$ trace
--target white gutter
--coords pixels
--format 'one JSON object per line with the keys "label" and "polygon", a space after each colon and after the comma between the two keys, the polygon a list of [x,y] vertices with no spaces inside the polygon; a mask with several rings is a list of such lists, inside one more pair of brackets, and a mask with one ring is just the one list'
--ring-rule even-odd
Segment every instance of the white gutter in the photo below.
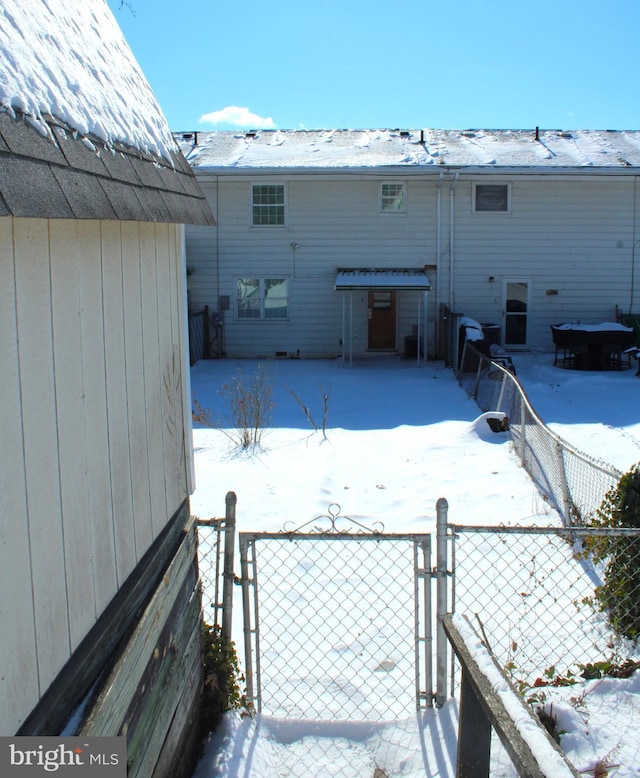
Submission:
{"label": "white gutter", "polygon": [[436,319],[436,351],[438,350],[439,338],[439,317],[441,293],[441,273],[440,266],[441,244],[441,192],[444,174],[441,170],[437,184],[436,211],[436,287],[435,291]]}
{"label": "white gutter", "polygon": [[452,182],[449,195],[450,195],[449,236],[449,309],[453,312],[455,308],[454,299],[455,299],[454,290],[454,266],[455,250],[454,239],[455,235],[454,224],[455,190],[458,181],[459,173],[456,172]]}

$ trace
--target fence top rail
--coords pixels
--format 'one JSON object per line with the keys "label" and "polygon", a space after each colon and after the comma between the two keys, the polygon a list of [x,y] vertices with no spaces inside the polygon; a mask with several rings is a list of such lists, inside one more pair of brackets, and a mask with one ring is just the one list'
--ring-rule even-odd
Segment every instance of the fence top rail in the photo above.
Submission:
{"label": "fence top rail", "polygon": [[239,532],[240,539],[250,542],[256,540],[287,540],[291,542],[301,540],[331,540],[354,541],[371,541],[378,542],[391,540],[424,543],[431,539],[431,533],[385,533],[381,532],[369,533],[361,533],[333,531],[310,532],[281,531],[277,532]]}
{"label": "fence top rail", "polygon": [[619,536],[640,537],[640,528],[571,526],[567,527],[531,526],[515,526],[493,525],[480,526],[447,524],[452,535],[466,533],[519,534],[542,535],[558,535],[570,537],[593,536]]}
{"label": "fence top rail", "polygon": [[[532,711],[511,687],[504,673],[486,647],[480,643],[470,625],[461,617],[446,615],[442,619],[445,632],[460,662],[470,684],[489,721],[501,740],[520,776],[531,778],[571,778],[580,775],[570,763],[546,730],[535,717]],[[460,731],[459,738],[469,737],[475,734]],[[464,713],[462,709],[459,716],[462,722]],[[463,741],[458,747],[465,748]]]}
{"label": "fence top rail", "polygon": [[[489,365],[491,369],[501,371],[503,375],[513,386],[516,392],[520,395],[527,410],[536,423],[544,427],[548,435],[565,450],[579,459],[586,461],[595,468],[615,479],[619,479],[622,474],[617,468],[601,460],[595,458],[577,449],[547,426],[534,409],[525,391],[516,376],[502,365],[492,360],[475,347],[472,342],[466,342],[467,347],[474,351],[480,361]],[[517,420],[511,420],[513,424],[517,424]]]}
{"label": "fence top rail", "polygon": [[225,517],[214,517],[206,519],[197,517],[196,522],[198,526],[217,527],[223,526],[225,522]]}

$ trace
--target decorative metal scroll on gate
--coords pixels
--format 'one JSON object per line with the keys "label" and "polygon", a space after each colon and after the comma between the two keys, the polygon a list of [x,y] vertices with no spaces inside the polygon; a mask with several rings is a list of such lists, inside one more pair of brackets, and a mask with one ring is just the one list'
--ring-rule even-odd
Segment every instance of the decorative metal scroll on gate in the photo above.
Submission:
{"label": "decorative metal scroll on gate", "polygon": [[239,533],[242,573],[247,691],[257,710],[282,718],[337,720],[396,720],[432,704],[432,671],[430,535],[385,533],[381,523],[372,528],[341,514],[339,505],[331,504],[326,515],[276,533]]}

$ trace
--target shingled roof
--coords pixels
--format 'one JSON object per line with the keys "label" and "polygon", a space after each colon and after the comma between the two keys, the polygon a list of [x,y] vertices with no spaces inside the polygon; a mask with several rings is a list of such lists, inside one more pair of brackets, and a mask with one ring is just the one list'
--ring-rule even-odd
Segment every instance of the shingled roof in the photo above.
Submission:
{"label": "shingled roof", "polygon": [[155,222],[197,224],[214,224],[213,216],[187,162],[178,150],[173,154],[171,160],[116,143],[107,146],[86,136],[80,136],[71,128],[51,117],[43,117],[51,133],[45,136],[24,116],[10,114],[0,110],[0,216],[149,221]]}
{"label": "shingled roof", "polygon": [[150,221],[170,223],[214,224],[213,216],[191,170],[174,141],[161,109],[105,0],[31,0],[27,3],[0,0],[0,54],[3,64],[0,70],[0,216]]}
{"label": "shingled roof", "polygon": [[580,130],[568,131],[535,129],[528,130],[357,129],[353,130],[261,130],[250,132],[221,131],[180,133],[175,136],[191,166],[202,173],[233,172],[241,174],[245,171],[260,173],[292,171],[367,171],[375,168],[404,174],[462,170],[496,173],[510,171],[541,173],[575,172],[637,175],[640,164],[640,131]]}

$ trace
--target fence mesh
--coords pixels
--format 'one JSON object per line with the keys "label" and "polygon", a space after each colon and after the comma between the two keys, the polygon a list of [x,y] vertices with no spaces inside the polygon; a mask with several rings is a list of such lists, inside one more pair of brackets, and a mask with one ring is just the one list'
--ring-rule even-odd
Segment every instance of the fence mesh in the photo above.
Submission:
{"label": "fence mesh", "polygon": [[498,660],[518,680],[530,685],[552,667],[559,677],[575,671],[579,666],[615,658],[625,659],[639,654],[634,637],[640,634],[640,530],[592,530],[581,528],[460,527],[450,525],[453,573],[452,596],[454,610],[476,619],[476,628],[483,631]]}
{"label": "fence mesh", "polygon": [[[416,711],[418,698],[430,700],[430,679],[422,677],[425,687],[421,695],[416,672],[432,660],[426,615],[418,597],[419,583],[416,568],[425,569],[425,561],[418,561],[419,550],[412,539],[383,536],[308,536],[278,537],[240,533],[241,555],[248,555],[253,579],[257,708],[280,718],[383,721],[397,719]],[[423,556],[429,549],[423,545]]]}
{"label": "fence mesh", "polygon": [[203,619],[205,623],[212,625],[222,625],[222,597],[222,568],[224,519],[219,518],[211,519],[198,519],[198,548],[199,566],[202,594]]}
{"label": "fence mesh", "polygon": [[523,465],[535,483],[562,515],[567,525],[587,525],[595,515],[606,493],[618,483],[621,474],[616,468],[579,451],[549,429],[535,412],[518,380],[509,370],[493,361],[468,342],[463,347],[458,375],[461,386],[473,397],[482,411],[499,411],[506,414],[513,443]]}

